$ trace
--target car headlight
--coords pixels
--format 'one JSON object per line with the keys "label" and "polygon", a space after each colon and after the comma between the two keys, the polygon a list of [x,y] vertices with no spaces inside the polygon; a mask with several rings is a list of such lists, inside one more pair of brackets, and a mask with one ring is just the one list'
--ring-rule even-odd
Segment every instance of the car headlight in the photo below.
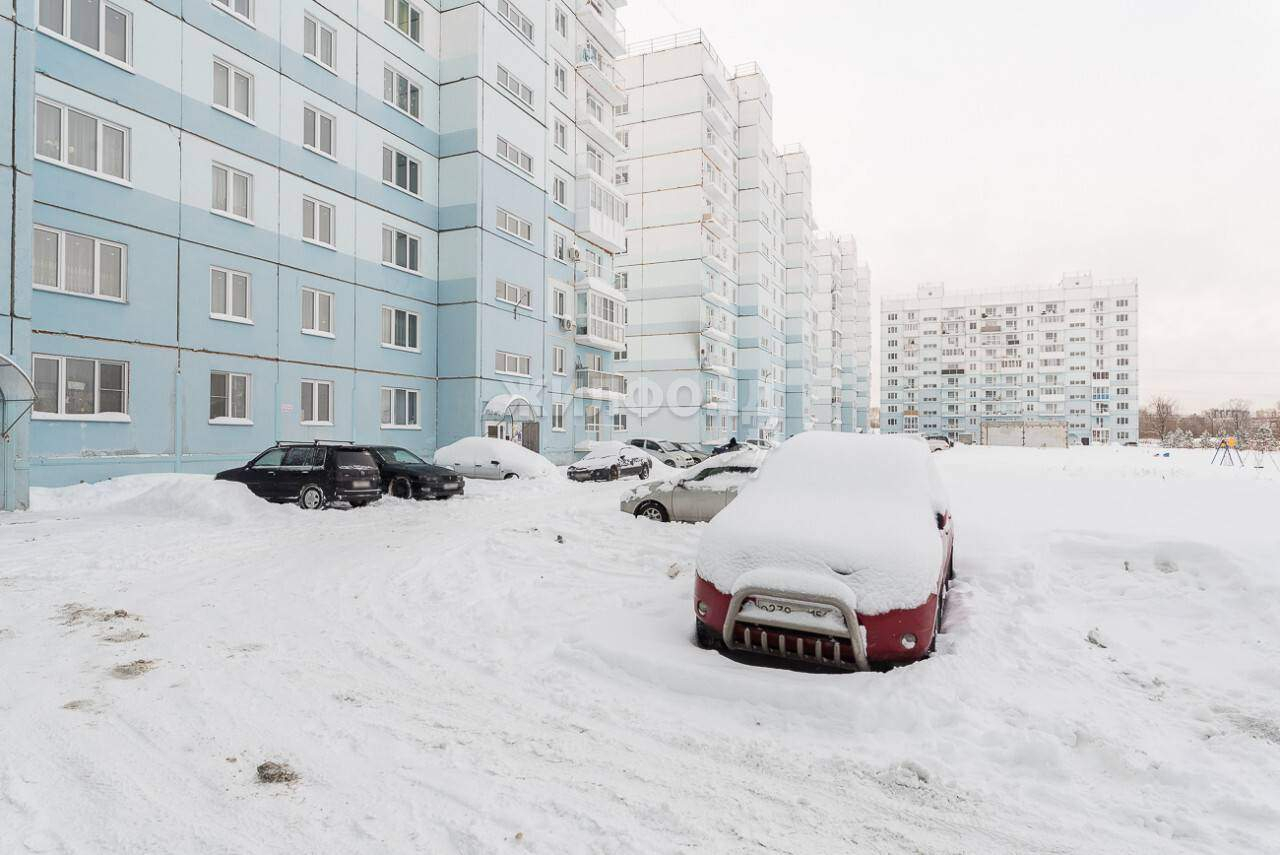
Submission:
{"label": "car headlight", "polygon": [[905,633],[900,638],[900,643],[903,648],[907,650],[914,649],[917,643],[917,639],[915,635],[911,633]]}

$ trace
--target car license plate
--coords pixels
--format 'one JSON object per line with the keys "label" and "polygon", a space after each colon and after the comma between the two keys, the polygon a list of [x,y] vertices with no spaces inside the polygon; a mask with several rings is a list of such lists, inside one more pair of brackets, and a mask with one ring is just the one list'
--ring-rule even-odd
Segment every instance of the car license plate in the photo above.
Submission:
{"label": "car license plate", "polygon": [[789,615],[806,615],[816,618],[823,618],[834,610],[830,607],[818,604],[803,603],[787,600],[757,596],[753,598],[755,607],[768,614]]}
{"label": "car license plate", "polygon": [[371,484],[370,480],[357,480],[352,482],[353,489],[366,489],[370,488]]}
{"label": "car license plate", "polygon": [[459,488],[459,483],[455,482],[447,482],[443,485],[443,489],[448,490],[455,490]]}

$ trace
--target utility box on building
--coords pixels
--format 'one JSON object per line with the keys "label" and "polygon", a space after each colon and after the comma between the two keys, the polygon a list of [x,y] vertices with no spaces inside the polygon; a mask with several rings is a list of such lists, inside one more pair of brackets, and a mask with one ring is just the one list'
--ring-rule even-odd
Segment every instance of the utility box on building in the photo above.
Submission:
{"label": "utility box on building", "polygon": [[1068,430],[1065,422],[1036,421],[986,422],[982,424],[981,440],[983,445],[1046,448],[1066,448],[1068,444]]}

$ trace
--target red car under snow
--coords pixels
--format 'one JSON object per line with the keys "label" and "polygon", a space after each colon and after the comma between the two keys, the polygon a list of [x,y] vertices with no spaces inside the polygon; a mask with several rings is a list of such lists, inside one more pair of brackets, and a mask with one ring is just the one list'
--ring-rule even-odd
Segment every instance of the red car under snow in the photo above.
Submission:
{"label": "red car under snow", "polygon": [[769,456],[752,484],[710,523],[699,550],[694,596],[696,639],[700,646],[755,652],[851,670],[865,670],[873,664],[909,662],[923,658],[933,651],[942,622],[953,562],[953,529],[948,503],[926,445],[910,437],[811,432],[795,436]]}

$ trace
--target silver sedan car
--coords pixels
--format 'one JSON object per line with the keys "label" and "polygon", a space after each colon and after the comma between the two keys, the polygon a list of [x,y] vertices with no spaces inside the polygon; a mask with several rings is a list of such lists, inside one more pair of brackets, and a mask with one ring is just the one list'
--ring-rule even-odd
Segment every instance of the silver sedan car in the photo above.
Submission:
{"label": "silver sedan car", "polygon": [[764,450],[750,449],[712,457],[697,466],[668,479],[645,482],[624,494],[619,507],[624,512],[661,522],[676,521],[695,523],[709,521],[734,498],[756,472],[765,455]]}

